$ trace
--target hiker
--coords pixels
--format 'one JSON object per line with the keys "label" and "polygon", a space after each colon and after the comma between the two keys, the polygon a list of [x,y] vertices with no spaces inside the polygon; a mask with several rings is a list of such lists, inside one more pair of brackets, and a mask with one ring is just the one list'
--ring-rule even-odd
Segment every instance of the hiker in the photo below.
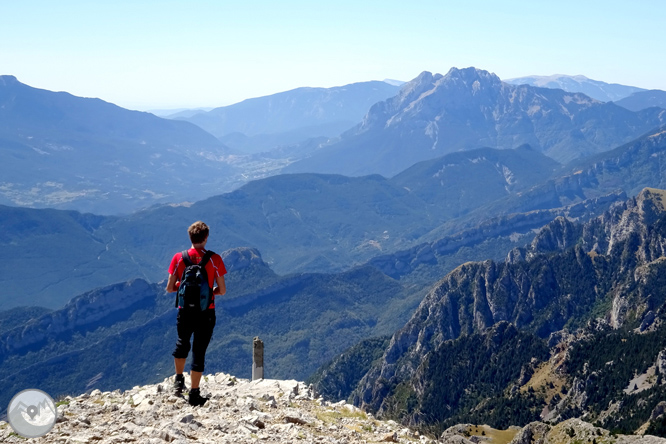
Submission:
{"label": "hiker", "polygon": [[[176,374],[174,386],[177,396],[186,388],[183,373],[188,353],[192,349],[191,378],[191,387],[189,393],[189,404],[200,407],[209,399],[201,396],[199,387],[204,368],[205,353],[211,339],[216,320],[215,309],[215,295],[224,295],[226,291],[224,275],[226,271],[225,265],[219,255],[205,249],[209,233],[209,228],[203,221],[197,221],[187,229],[192,245],[190,249],[174,254],[169,267],[169,275],[166,292],[177,292],[176,304],[178,308],[177,323],[178,340],[173,354]],[[191,345],[190,340],[193,335],[193,340]]]}

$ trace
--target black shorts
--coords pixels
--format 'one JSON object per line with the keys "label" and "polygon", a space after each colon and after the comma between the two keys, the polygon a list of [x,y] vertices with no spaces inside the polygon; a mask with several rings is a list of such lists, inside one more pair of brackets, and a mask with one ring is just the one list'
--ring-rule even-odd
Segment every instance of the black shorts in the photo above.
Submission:
{"label": "black shorts", "polygon": [[[199,311],[179,309],[177,317],[177,326],[178,340],[173,355],[176,359],[186,359],[191,348],[192,352],[192,358],[191,371],[204,372],[205,353],[211,339],[216,321],[215,309],[211,309],[201,312]],[[192,338],[192,344],[189,343]]]}

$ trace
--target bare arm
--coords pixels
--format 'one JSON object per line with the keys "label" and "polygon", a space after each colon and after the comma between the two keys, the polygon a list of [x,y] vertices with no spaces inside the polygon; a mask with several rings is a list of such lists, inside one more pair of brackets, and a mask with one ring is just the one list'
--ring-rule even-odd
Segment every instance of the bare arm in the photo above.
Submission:
{"label": "bare arm", "polygon": [[167,293],[176,292],[177,290],[176,284],[177,280],[177,279],[176,275],[172,275],[170,274],[167,282],[166,291]]}
{"label": "bare arm", "polygon": [[218,286],[214,288],[214,294],[217,295],[224,295],[226,292],[226,286],[224,276],[217,276],[216,279],[217,285]]}

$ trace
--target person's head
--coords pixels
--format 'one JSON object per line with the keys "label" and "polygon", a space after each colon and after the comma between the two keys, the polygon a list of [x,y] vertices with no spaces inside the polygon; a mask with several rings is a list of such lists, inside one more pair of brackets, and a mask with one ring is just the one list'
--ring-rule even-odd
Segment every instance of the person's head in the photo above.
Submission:
{"label": "person's head", "polygon": [[209,227],[205,223],[201,221],[197,221],[191,225],[188,229],[188,233],[192,244],[200,244],[204,242],[207,238],[209,234]]}

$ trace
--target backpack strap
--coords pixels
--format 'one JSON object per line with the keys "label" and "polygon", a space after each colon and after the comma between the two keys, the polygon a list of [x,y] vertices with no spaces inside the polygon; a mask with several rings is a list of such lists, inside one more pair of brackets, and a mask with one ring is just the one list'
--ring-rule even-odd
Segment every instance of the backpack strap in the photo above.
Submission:
{"label": "backpack strap", "polygon": [[199,264],[200,266],[205,267],[205,266],[211,258],[213,254],[216,254],[213,251],[209,250],[205,252],[200,263]]}
{"label": "backpack strap", "polygon": [[[204,269],[203,271],[205,272],[205,267],[210,260],[211,258],[215,253],[211,250],[207,250],[204,254],[200,263],[200,266]],[[214,298],[213,293],[213,288],[212,286],[207,288],[209,288],[209,293],[207,299],[205,308],[203,307],[202,306],[202,311],[208,308],[211,302],[211,299]],[[206,283],[209,284],[210,280]]]}
{"label": "backpack strap", "polygon": [[188,250],[183,250],[181,254],[182,254],[183,263],[184,262],[186,267],[193,265],[193,263],[190,258],[189,255]]}

